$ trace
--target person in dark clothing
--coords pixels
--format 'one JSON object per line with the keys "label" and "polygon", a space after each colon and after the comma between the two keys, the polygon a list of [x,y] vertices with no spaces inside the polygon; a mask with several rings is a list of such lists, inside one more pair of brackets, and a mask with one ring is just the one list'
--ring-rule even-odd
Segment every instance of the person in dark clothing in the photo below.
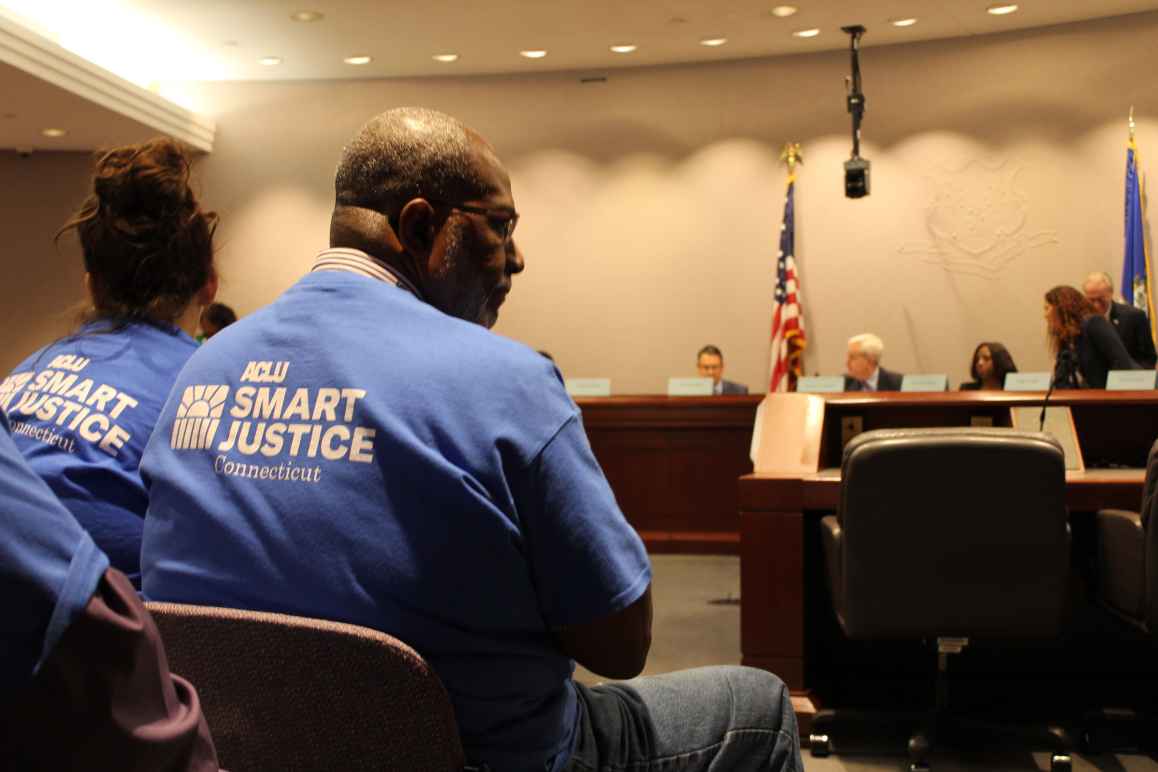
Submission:
{"label": "person in dark clothing", "polygon": [[1106,273],[1091,273],[1083,283],[1083,291],[1086,298],[1093,306],[1096,312],[1109,320],[1113,326],[1131,358],[1143,368],[1154,368],[1158,362],[1149,319],[1144,311],[1131,305],[1114,301],[1114,290],[1112,278]]}
{"label": "person in dark clothing", "polygon": [[1009,373],[1017,373],[1017,368],[1006,346],[996,342],[983,342],[976,347],[971,361],[970,374],[974,381],[962,383],[959,390],[1000,390],[1004,388],[1005,376]]}
{"label": "person in dark clothing", "polygon": [[1108,374],[1111,370],[1143,369],[1129,355],[1110,322],[1099,314],[1091,303],[1075,287],[1056,286],[1045,294],[1043,307],[1047,330],[1056,359],[1053,384],[1057,388],[1105,388]]}

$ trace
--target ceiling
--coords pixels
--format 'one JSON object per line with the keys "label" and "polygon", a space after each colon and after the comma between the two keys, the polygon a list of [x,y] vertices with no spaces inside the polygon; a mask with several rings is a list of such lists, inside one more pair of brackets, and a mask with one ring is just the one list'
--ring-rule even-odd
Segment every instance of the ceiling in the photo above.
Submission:
{"label": "ceiling", "polygon": [[[1158,0],[1018,0],[1019,11],[1000,17],[985,12],[996,0],[486,0],[427,0],[423,3],[375,0],[0,0],[0,149],[87,150],[137,140],[164,131],[203,151],[212,149],[213,123],[152,92],[170,96],[164,85],[191,80],[276,80],[448,76],[569,70],[594,73],[625,67],[702,62],[846,49],[849,40],[839,27],[855,22],[867,26],[863,47],[1002,32],[1158,9]],[[797,5],[798,13],[784,19],[772,15],[773,5]],[[305,9],[322,13],[320,21],[297,22],[290,16]],[[357,54],[374,58],[367,66],[352,66],[341,61]],[[615,54],[608,49],[614,44],[636,44],[633,54]],[[524,49],[545,49],[545,58],[528,59],[518,55]],[[913,26],[897,29],[889,20],[916,16]],[[818,27],[818,36],[801,40],[792,31]],[[454,63],[434,62],[433,54],[458,53]],[[282,58],[280,65],[263,67],[257,60],[268,55]],[[67,128],[64,137],[44,137],[43,128]],[[704,38],[727,38],[718,48],[699,45]]]}
{"label": "ceiling", "polygon": [[[0,92],[4,97],[0,110],[0,148],[31,150],[86,150],[148,139],[159,133],[156,129],[8,64],[0,63]],[[65,128],[68,132],[64,137],[48,138],[40,134],[44,128]]]}
{"label": "ceiling", "polygon": [[[847,48],[848,40],[839,27],[857,22],[868,27],[864,47],[992,33],[1158,9],[1158,0],[1019,0],[1019,11],[1000,17],[985,12],[997,0],[485,0],[425,0],[422,4],[387,0],[0,0],[0,6],[24,15],[68,48],[116,72],[139,50],[138,73],[118,72],[141,85],[160,80],[258,80],[359,78],[537,72],[547,70],[601,70],[633,66],[714,61]],[[293,22],[291,14],[304,9],[322,13],[320,22]],[[791,18],[776,18],[769,10],[784,2],[800,8]],[[633,54],[613,54],[608,47],[625,42],[639,46]],[[356,54],[374,57],[370,64],[355,67],[341,61]],[[792,37],[793,30],[818,27],[821,33],[810,40]],[[888,20],[916,16],[917,24],[903,29],[891,26]],[[524,49],[547,49],[547,57],[531,60],[518,55]],[[713,49],[698,44],[701,38],[726,38],[728,43]],[[457,52],[460,58],[454,63],[435,62],[432,55]],[[257,60],[270,55],[283,59],[278,66],[262,66]],[[105,52],[83,37],[101,38]]]}

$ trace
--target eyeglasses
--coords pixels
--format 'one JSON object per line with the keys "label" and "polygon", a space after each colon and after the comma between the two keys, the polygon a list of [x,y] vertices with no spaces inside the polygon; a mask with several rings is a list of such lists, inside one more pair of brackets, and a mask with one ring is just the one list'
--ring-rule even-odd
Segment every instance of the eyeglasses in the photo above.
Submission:
{"label": "eyeglasses", "polygon": [[443,205],[451,209],[484,216],[493,230],[508,244],[511,240],[519,218],[519,213],[506,209],[494,209],[427,199],[431,203]]}

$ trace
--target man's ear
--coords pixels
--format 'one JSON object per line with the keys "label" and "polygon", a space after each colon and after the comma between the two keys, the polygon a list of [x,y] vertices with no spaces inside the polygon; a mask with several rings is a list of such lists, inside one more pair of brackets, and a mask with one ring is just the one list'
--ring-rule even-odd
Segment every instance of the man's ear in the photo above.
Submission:
{"label": "man's ear", "polygon": [[436,220],[434,208],[425,200],[420,198],[411,200],[404,206],[399,215],[397,235],[403,249],[411,255],[424,263],[432,252],[437,234]]}

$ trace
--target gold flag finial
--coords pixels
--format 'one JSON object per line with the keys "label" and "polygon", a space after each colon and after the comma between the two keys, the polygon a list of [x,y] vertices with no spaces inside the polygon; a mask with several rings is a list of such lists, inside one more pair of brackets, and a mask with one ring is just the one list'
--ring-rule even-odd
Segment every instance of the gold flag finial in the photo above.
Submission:
{"label": "gold flag finial", "polygon": [[1135,106],[1131,105],[1129,115],[1128,125],[1129,129],[1129,137],[1131,141],[1135,139],[1135,131],[1136,125],[1134,117],[1134,107]]}
{"label": "gold flag finial", "polygon": [[788,164],[789,174],[794,173],[796,163],[803,163],[803,158],[801,150],[801,145],[798,143],[789,142],[784,145],[780,159]]}

